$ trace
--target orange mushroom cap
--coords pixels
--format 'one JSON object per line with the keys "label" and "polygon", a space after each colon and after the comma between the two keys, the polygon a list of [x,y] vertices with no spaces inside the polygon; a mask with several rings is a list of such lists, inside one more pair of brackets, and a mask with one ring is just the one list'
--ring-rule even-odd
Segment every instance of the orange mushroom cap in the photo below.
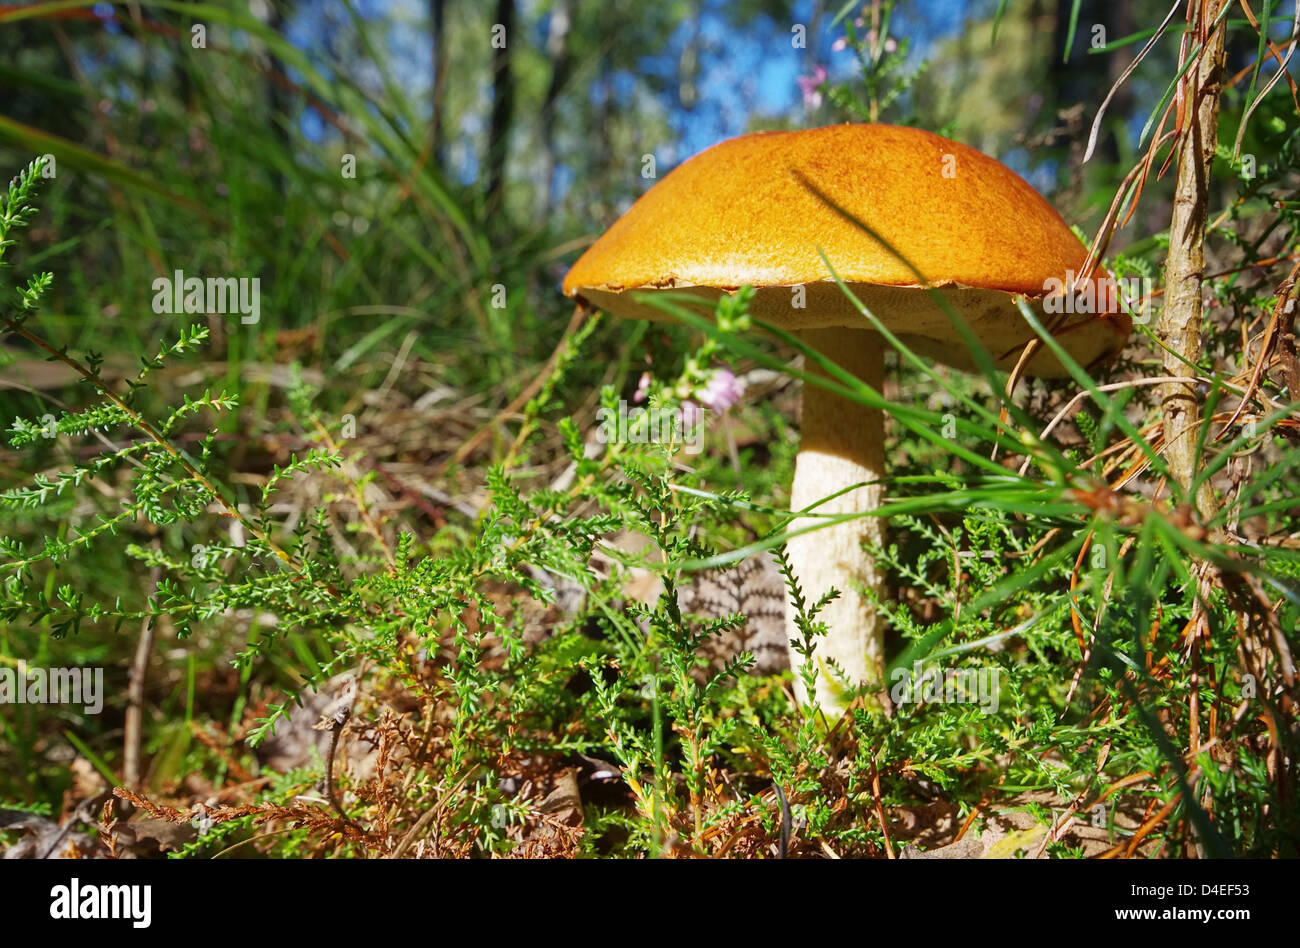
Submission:
{"label": "orange mushroom cap", "polygon": [[[1070,287],[1084,265],[1088,251],[1048,202],[1012,170],[972,148],[922,130],[878,124],[847,124],[803,131],[754,133],[725,141],[687,160],[647,192],[584,253],[565,277],[562,291],[620,316],[658,319],[663,314],[628,297],[628,290],[691,289],[709,300],[747,284],[758,290],[750,312],[783,328],[872,327],[834,283],[819,249],[851,290],[883,323],[916,350],[963,369],[974,365],[940,306],[924,286],[939,288],[1003,366],[1010,367],[1034,332],[1014,306],[1013,296],[1023,296],[1041,312],[1048,295]],[[1073,284],[1088,310],[1044,317],[1073,357],[1086,366],[1120,350],[1131,329],[1130,319],[1119,311],[1113,282],[1100,266],[1087,282]],[[1063,368],[1044,347],[1027,365],[1031,374],[1060,375]],[[893,248],[889,249],[844,215],[855,217]]]}

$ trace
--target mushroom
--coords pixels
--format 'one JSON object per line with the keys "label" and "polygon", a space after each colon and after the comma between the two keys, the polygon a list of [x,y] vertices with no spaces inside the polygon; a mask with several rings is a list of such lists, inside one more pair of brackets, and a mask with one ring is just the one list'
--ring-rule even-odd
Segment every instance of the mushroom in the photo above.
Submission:
{"label": "mushroom", "polygon": [[[633,298],[632,291],[684,289],[709,301],[752,285],[751,314],[788,331],[878,392],[882,385],[884,341],[835,283],[825,261],[880,322],[917,353],[967,371],[976,366],[930,288],[937,288],[989,350],[999,368],[1012,368],[1035,333],[1015,305],[1018,296],[1043,313],[1044,299],[1073,284],[1089,253],[1049,203],[1011,169],[967,146],[919,129],[873,124],[847,124],[805,131],[756,133],[724,141],[686,161],[648,191],[581,256],[563,281],[563,292],[620,317],[663,320],[666,314]],[[803,386],[801,439],[791,495],[792,512],[863,515],[788,539],[790,565],[810,604],[834,586],[841,594],[820,613],[829,633],[816,644],[817,701],[825,711],[843,710],[848,686],[882,687],[884,622],[871,597],[883,595],[885,575],[864,546],[884,544],[883,518],[868,515],[881,505],[885,473],[883,414],[813,385]],[[1109,279],[1099,267],[1089,283],[1076,284],[1097,311],[1056,316],[1044,321],[1076,361],[1089,366],[1119,351],[1131,327],[1101,283]],[[1065,370],[1045,346],[1021,366],[1028,375],[1061,376]],[[790,639],[798,638],[795,607],[786,604]],[[791,524],[792,533],[826,519],[801,516]],[[845,216],[850,214],[891,246],[887,248]],[[796,673],[798,698],[808,699]]]}

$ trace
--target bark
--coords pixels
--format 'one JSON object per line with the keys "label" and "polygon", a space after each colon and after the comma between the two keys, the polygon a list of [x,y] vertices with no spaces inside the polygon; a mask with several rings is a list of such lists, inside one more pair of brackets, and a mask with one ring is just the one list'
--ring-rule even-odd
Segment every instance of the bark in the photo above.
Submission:
{"label": "bark", "polygon": [[[1184,88],[1185,130],[1178,146],[1177,173],[1166,270],[1166,303],[1155,332],[1170,351],[1162,352],[1164,375],[1185,378],[1195,375],[1202,348],[1202,324],[1205,228],[1208,209],[1209,179],[1215,148],[1224,51],[1224,24],[1210,32],[1198,63],[1188,70]],[[1197,442],[1200,423],[1200,395],[1195,381],[1167,383],[1161,387],[1164,453],[1174,479],[1185,488],[1190,487],[1198,469]],[[1197,36],[1206,36],[1224,0],[1190,0],[1195,6],[1190,15],[1188,50]],[[1218,505],[1210,484],[1205,483],[1192,500],[1202,520],[1213,517]]]}

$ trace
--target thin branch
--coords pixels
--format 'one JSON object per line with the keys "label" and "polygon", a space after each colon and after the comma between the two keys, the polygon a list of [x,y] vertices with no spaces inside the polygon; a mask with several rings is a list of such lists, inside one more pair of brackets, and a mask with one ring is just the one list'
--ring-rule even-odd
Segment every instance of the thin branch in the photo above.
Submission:
{"label": "thin branch", "polygon": [[228,517],[237,520],[272,551],[283,562],[301,572],[301,567],[251,520],[238,511],[195,464],[172,444],[148,421],[133,409],[96,374],[68,355],[6,316],[0,316],[0,320],[7,329],[46,352],[53,358],[65,364],[94,386],[100,393],[131,419],[131,423],[152,440],[175,461],[206,491],[212,495]]}

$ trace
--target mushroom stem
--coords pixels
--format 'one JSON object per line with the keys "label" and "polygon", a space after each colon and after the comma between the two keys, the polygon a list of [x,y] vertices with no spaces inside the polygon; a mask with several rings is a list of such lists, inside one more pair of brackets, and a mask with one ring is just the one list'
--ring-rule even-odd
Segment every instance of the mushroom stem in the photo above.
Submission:
{"label": "mushroom stem", "polygon": [[[790,563],[810,607],[833,586],[841,593],[816,616],[830,628],[826,636],[817,640],[814,656],[817,664],[816,699],[824,710],[835,714],[847,706],[846,688],[865,683],[876,686],[883,685],[883,619],[871,601],[858,591],[858,586],[880,592],[883,588],[884,572],[863,547],[864,542],[882,546],[885,536],[883,518],[866,515],[792,538],[786,545]],[[820,514],[859,513],[877,509],[884,489],[879,483],[857,488],[820,504],[822,499],[853,484],[884,479],[883,412],[842,398],[815,385],[805,384],[802,399],[801,441],[791,495],[791,510],[813,507]],[[878,339],[868,340],[860,329],[832,328],[801,332],[804,342],[879,392],[883,374],[883,351]],[[791,648],[797,698],[802,704],[809,700],[797,671],[803,659]],[[786,600],[787,630],[791,638],[799,639],[794,604]],[[792,531],[825,522],[821,518],[801,517],[792,522]],[[830,659],[838,666],[838,672],[828,665]],[[823,374],[814,365],[809,373]]]}

